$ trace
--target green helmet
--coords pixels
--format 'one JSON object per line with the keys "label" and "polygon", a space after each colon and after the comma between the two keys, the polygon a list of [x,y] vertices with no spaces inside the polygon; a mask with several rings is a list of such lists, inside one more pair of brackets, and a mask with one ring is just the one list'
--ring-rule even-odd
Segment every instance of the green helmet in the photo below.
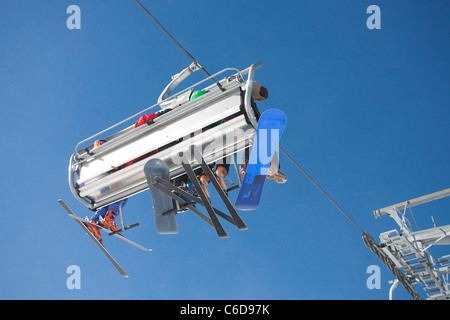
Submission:
{"label": "green helmet", "polygon": [[201,90],[197,90],[193,92],[190,98],[190,102],[191,101],[207,93],[207,91]]}

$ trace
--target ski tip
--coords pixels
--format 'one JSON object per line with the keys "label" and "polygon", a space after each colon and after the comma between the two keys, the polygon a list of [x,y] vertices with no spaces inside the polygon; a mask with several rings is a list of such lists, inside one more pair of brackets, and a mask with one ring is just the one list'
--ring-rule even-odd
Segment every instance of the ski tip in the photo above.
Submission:
{"label": "ski tip", "polygon": [[129,275],[116,263],[114,263],[114,265],[121,275],[125,278],[129,278]]}

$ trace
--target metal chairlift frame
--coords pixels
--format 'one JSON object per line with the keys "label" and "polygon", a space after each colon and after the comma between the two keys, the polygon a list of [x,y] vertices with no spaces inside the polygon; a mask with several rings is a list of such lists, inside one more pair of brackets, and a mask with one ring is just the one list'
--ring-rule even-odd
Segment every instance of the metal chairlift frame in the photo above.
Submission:
{"label": "metal chairlift frame", "polygon": [[[406,209],[450,196],[450,188],[444,190],[406,201],[374,211],[375,218],[379,218],[385,215],[391,216],[400,228],[400,232],[393,230],[385,232],[380,234],[380,248],[398,268],[403,270],[406,277],[412,285],[418,285],[422,286],[429,299],[450,299],[450,289],[448,279],[448,275],[450,272],[450,255],[434,259],[428,250],[432,245],[450,245],[450,225],[445,225],[423,230],[413,231],[406,218]],[[392,298],[392,292],[398,282],[394,282],[390,294],[390,298]]]}
{"label": "metal chairlift frame", "polygon": [[[241,71],[235,68],[226,68],[126,119],[77,143],[69,164],[69,185],[74,197],[89,209],[93,211],[149,189],[142,169],[146,161],[140,161],[128,167],[117,170],[123,164],[155,149],[159,152],[153,156],[168,161],[171,179],[187,173],[189,170],[186,163],[178,164],[171,163],[170,156],[174,149],[187,150],[193,145],[202,150],[219,134],[240,130],[242,136],[229,145],[224,145],[222,150],[213,154],[203,154],[202,161],[208,164],[214,163],[220,158],[234,156],[234,166],[238,178],[236,153],[249,147],[251,137],[256,131],[259,112],[251,99],[255,71],[263,65],[260,61]],[[157,106],[172,107],[171,111],[157,118],[152,122],[134,129],[132,125],[106,138],[106,143],[94,149],[93,144],[94,139],[101,139],[119,126],[142,115]],[[234,81],[226,81],[231,75],[219,81],[221,88],[214,84],[204,88],[208,93],[194,100],[177,104],[178,98],[191,94],[190,92],[212,78],[230,71],[234,73]],[[203,129],[222,119],[228,119],[222,125],[223,133]],[[178,123],[183,123],[179,129],[180,135],[174,129]],[[195,131],[202,132],[196,137],[192,137]],[[92,144],[82,148],[88,141]],[[198,161],[193,169],[200,167]],[[195,138],[202,142],[196,144]]]}

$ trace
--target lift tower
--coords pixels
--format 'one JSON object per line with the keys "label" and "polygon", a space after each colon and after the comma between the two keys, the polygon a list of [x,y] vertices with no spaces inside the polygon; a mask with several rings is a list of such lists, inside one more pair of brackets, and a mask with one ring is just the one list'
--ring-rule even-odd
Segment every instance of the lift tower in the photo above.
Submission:
{"label": "lift tower", "polygon": [[[439,245],[450,245],[450,225],[436,226],[433,219],[434,228],[413,231],[411,224],[406,216],[408,208],[414,220],[411,209],[413,207],[450,196],[450,188],[444,190],[406,201],[374,211],[375,218],[380,218],[386,215],[392,217],[401,230],[394,229],[380,234],[380,248],[392,261],[398,269],[401,269],[406,277],[412,285],[418,285],[422,287],[425,293],[430,300],[445,299],[450,299],[450,291],[448,279],[450,271],[450,255],[445,255],[434,259],[429,250],[432,246]],[[390,295],[392,299],[392,292],[399,280],[396,280],[392,286]]]}

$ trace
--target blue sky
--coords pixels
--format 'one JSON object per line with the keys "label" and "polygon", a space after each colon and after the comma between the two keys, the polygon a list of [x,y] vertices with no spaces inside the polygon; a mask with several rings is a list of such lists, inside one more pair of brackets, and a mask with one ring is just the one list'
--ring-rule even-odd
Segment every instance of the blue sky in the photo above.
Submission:
{"label": "blue sky", "polygon": [[[67,181],[67,167],[77,142],[155,103],[171,76],[190,64],[189,60],[162,32],[133,1],[22,1],[2,1],[0,14],[0,99],[2,232],[0,274],[0,299],[387,299],[392,274],[363,244],[360,232],[282,155],[282,170],[290,180],[284,185],[266,184],[262,205],[258,211],[241,213],[250,230],[240,231],[224,223],[230,239],[219,239],[213,229],[193,214],[178,216],[179,235],[165,236],[155,233],[150,192],[144,192],[130,199],[125,209],[125,222],[139,222],[141,226],[128,232],[128,237],[154,250],[148,254],[116,239],[105,238],[106,247],[131,277],[122,278],[98,249],[57,203],[60,197],[81,217],[92,214],[71,195]],[[280,144],[341,206],[364,229],[377,239],[380,233],[397,227],[390,218],[374,219],[373,210],[447,188],[449,180],[450,52],[450,6],[448,1],[276,1],[150,1],[142,0],[143,4],[211,74],[227,67],[245,68],[258,61],[264,62],[255,79],[269,89],[269,99],[258,104],[261,111],[274,107],[282,109],[288,116],[288,123]],[[444,212],[450,202],[442,200],[431,211],[419,208],[416,217],[421,228],[432,228],[431,213],[439,225],[450,223]],[[73,3],[81,8],[81,30],[68,30],[66,8]],[[366,8],[373,3],[381,8],[381,30],[368,30]],[[81,270],[81,290],[68,290],[66,268],[77,264]],[[381,289],[368,290],[366,284],[370,264],[381,267]],[[411,299],[400,286],[395,292],[396,299]]]}

